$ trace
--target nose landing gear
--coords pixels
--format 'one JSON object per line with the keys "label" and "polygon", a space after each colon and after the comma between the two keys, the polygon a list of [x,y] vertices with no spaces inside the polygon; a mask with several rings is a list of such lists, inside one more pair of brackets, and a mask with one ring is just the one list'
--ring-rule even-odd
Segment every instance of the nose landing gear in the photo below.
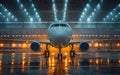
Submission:
{"label": "nose landing gear", "polygon": [[61,52],[61,48],[60,46],[58,56],[58,60],[62,61],[62,57],[63,57]]}

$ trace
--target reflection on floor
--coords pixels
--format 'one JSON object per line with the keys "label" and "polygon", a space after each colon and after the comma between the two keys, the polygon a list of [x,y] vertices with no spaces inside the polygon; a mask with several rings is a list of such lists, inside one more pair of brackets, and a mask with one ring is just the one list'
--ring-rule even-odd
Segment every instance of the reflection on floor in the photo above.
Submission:
{"label": "reflection on floor", "polygon": [[0,74],[7,75],[20,75],[24,74],[31,75],[119,75],[120,73],[120,54],[118,53],[94,53],[96,54],[90,53],[76,55],[76,57],[75,58],[63,57],[62,61],[58,60],[54,55],[49,58],[44,58],[44,55],[39,53],[0,53]]}

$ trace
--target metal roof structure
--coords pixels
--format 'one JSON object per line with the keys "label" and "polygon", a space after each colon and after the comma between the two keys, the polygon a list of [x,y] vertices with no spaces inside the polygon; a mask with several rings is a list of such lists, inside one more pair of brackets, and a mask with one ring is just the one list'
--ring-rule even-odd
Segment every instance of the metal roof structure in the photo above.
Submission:
{"label": "metal roof structure", "polygon": [[16,35],[37,34],[47,34],[47,29],[48,27],[51,23],[56,21],[59,20],[67,22],[70,24],[73,29],[73,34],[79,35],[82,36],[82,34],[85,35],[107,35],[118,36],[120,33],[120,0],[0,0],[0,32],[1,36],[6,35],[4,34]]}

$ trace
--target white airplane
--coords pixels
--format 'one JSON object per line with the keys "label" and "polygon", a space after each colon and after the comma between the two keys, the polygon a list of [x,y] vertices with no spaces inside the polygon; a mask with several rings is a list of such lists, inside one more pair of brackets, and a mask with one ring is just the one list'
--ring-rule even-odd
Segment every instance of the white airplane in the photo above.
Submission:
{"label": "white airplane", "polygon": [[[67,23],[62,21],[55,21],[57,22],[53,22],[48,28],[48,36],[49,42],[45,42],[32,40],[28,40],[28,42],[32,42],[30,46],[31,50],[35,52],[36,52],[40,51],[41,47],[41,44],[46,44],[46,49],[44,53],[45,57],[46,57],[48,58],[50,54],[48,46],[50,45],[54,47],[59,48],[58,58],[62,58],[61,48],[67,47],[69,45],[71,46],[70,55],[70,57],[74,57],[75,55],[75,51],[73,49],[73,44],[79,44],[79,49],[83,52],[87,51],[89,48],[89,42],[92,42],[93,40],[76,41],[71,41],[72,37],[72,30],[71,26]],[[96,41],[107,40],[114,40],[112,39],[96,39]],[[18,39],[20,40],[13,39],[9,39],[10,40],[19,41],[25,41],[27,40],[22,40]],[[1,38],[0,39],[1,40],[9,40],[7,39]],[[95,39],[94,40],[95,42]]]}
{"label": "white airplane", "polygon": [[70,41],[72,37],[72,29],[68,23],[60,21],[59,21],[52,23],[48,28],[48,38],[50,42],[45,42],[33,41],[30,46],[31,50],[36,52],[40,50],[40,44],[42,43],[46,44],[45,56],[48,56],[49,58],[49,53],[50,53],[48,49],[48,45],[52,45],[54,47],[59,48],[58,58],[62,58],[61,48],[63,48],[69,45],[71,45],[71,49],[70,54],[71,57],[75,56],[75,51],[73,49],[73,44],[79,43],[80,44],[79,47],[80,45],[80,50],[83,51],[87,51],[89,49],[89,45],[87,41],[85,42],[86,41],[82,41],[72,42]]}

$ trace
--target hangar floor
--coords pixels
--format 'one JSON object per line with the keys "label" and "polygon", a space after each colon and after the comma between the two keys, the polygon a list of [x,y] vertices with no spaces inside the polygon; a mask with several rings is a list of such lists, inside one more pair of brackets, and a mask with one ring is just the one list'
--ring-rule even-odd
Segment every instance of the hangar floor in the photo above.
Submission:
{"label": "hangar floor", "polygon": [[78,54],[74,57],[76,58],[69,58],[68,56],[64,56],[62,60],[63,61],[59,61],[54,55],[52,55],[48,58],[44,58],[44,55],[41,53],[0,53],[0,74],[3,75],[24,75],[22,74],[29,75],[119,75],[120,73],[120,53],[114,52],[104,53],[100,53],[100,52],[98,53],[84,53]]}

